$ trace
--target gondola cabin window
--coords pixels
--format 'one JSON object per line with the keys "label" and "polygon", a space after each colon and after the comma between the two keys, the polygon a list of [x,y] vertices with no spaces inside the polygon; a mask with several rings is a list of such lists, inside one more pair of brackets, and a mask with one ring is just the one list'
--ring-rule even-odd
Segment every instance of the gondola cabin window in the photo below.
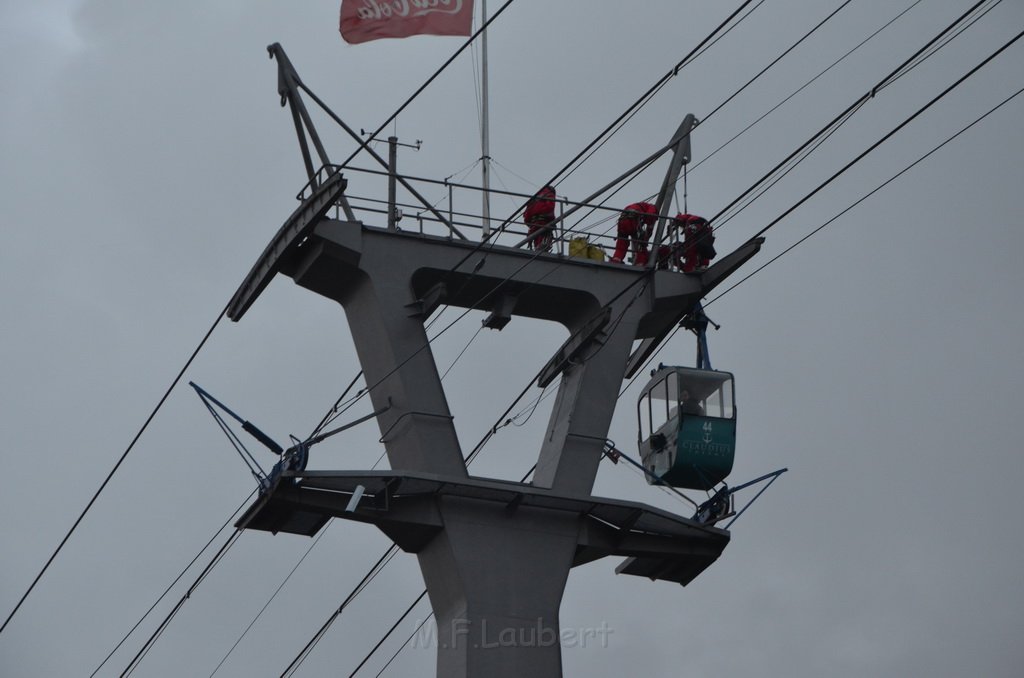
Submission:
{"label": "gondola cabin window", "polygon": [[702,402],[706,416],[712,417],[732,419],[734,415],[733,384],[731,380],[727,380],[722,382],[718,388],[710,393]]}

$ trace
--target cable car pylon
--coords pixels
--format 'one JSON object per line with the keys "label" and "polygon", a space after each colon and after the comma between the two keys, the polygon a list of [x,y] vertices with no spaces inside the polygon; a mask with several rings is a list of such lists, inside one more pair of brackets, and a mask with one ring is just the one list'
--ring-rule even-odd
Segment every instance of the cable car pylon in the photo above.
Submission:
{"label": "cable car pylon", "polygon": [[[340,304],[347,317],[391,470],[306,470],[304,466],[280,465],[271,472],[260,495],[236,524],[239,528],[313,535],[333,516],[375,525],[403,550],[417,556],[437,623],[437,675],[447,678],[482,677],[561,676],[559,609],[570,568],[608,556],[628,558],[620,572],[687,584],[717,559],[731,538],[728,531],[642,503],[591,496],[623,378],[641,357],[632,348],[638,339],[645,358],[694,305],[760,249],[761,239],[751,240],[699,275],[619,265],[488,243],[487,264],[478,270],[462,271],[459,266],[478,245],[461,238],[399,231],[346,218],[327,218],[327,210],[344,201],[347,184],[339,167],[326,165],[311,175],[300,206],[275,236],[229,303],[227,316],[237,322],[278,272],[305,288]],[[425,328],[426,319],[441,305],[559,322],[571,335],[548,363],[542,378],[560,383],[531,483],[469,476]],[[689,155],[689,128],[672,136],[670,172],[677,173]],[[278,69],[292,68],[277,45]],[[280,82],[302,82],[282,75]]]}

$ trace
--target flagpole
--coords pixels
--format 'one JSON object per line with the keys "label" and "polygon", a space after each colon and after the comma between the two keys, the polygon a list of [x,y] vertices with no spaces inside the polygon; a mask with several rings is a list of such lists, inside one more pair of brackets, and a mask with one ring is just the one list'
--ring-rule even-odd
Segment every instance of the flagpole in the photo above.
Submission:
{"label": "flagpole", "polygon": [[[482,239],[487,239],[490,235],[490,167],[489,142],[488,67],[487,30],[483,29],[481,36],[481,49],[482,53],[481,64],[481,97],[482,101],[481,110],[481,138],[482,160],[481,166],[482,176]],[[486,25],[487,19],[487,7],[486,0],[482,0],[482,25]]]}

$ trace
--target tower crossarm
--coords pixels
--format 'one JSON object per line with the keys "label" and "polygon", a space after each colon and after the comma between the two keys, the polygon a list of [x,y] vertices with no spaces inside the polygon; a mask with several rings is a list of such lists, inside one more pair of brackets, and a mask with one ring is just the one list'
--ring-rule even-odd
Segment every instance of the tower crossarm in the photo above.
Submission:
{"label": "tower crossarm", "polygon": [[432,474],[361,471],[285,471],[274,484],[238,521],[239,528],[314,536],[331,516],[375,525],[406,552],[419,553],[445,528],[441,506],[453,502],[472,502],[481,507],[495,507],[513,520],[516,513],[540,512],[569,519],[577,534],[573,567],[611,556],[627,556],[617,571],[687,584],[716,560],[730,541],[730,532],[641,503],[601,497],[566,495],[527,484],[476,478],[455,481]]}
{"label": "tower crossarm", "polygon": [[638,268],[494,245],[482,253],[472,244],[447,238],[366,226],[360,222],[321,218],[312,229],[298,228],[278,236],[287,245],[268,248],[277,258],[258,267],[251,276],[261,284],[278,269],[299,284],[344,306],[375,409],[388,409],[377,419],[393,469],[466,476],[454,425],[423,323],[439,304],[486,311],[504,319],[498,327],[516,316],[559,322],[572,336],[552,358],[542,375],[544,384],[561,376],[548,430],[540,452],[534,482],[541,486],[584,495],[591,489],[635,339],[656,341],[711,288],[756,252],[760,242],[749,243],[700,276]]}
{"label": "tower crossarm", "polygon": [[311,192],[288,218],[267,246],[229,302],[226,312],[227,317],[234,321],[238,321],[279,271],[286,265],[295,251],[329,210],[344,193],[347,183],[340,171],[334,171],[316,185],[311,184]]}

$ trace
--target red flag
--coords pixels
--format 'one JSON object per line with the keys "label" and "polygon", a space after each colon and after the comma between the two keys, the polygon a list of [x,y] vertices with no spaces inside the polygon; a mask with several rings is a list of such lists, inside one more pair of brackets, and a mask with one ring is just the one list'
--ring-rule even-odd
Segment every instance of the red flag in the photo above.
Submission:
{"label": "red flag", "polygon": [[473,11],[473,0],[341,0],[340,31],[345,42],[353,44],[384,38],[401,38],[419,34],[467,36],[471,34]]}

